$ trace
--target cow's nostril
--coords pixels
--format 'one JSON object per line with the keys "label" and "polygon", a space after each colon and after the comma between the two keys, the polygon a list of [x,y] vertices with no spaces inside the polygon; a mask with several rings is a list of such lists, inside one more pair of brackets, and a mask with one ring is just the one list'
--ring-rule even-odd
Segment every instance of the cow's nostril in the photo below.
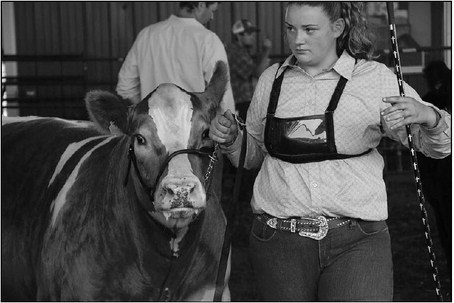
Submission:
{"label": "cow's nostril", "polygon": [[164,186],[163,187],[163,188],[166,193],[171,195],[175,195],[177,193],[178,187],[173,184],[168,184]]}
{"label": "cow's nostril", "polygon": [[170,183],[163,186],[163,191],[167,194],[176,196],[180,196],[183,194],[187,195],[190,194],[194,192],[196,188],[196,184],[191,182],[192,183],[180,184],[172,184]]}
{"label": "cow's nostril", "polygon": [[189,192],[192,193],[194,191],[195,187],[196,187],[194,183],[189,183],[187,186]]}

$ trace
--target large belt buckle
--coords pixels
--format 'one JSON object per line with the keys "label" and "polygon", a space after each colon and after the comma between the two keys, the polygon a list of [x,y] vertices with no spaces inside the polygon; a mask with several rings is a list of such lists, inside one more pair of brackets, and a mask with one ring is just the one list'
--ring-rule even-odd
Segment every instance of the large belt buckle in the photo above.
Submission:
{"label": "large belt buckle", "polygon": [[302,230],[299,233],[299,235],[317,240],[321,240],[322,239],[327,235],[328,231],[328,224],[327,219],[323,216],[319,216],[315,218],[314,217],[315,225],[319,226],[319,231],[316,233],[306,232]]}

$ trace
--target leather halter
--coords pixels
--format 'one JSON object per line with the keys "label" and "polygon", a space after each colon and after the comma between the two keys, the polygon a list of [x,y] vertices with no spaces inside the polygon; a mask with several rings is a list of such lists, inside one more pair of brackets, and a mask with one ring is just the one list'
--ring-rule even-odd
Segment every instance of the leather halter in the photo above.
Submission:
{"label": "leather halter", "polygon": [[[178,150],[170,154],[162,164],[153,187],[147,186],[142,177],[139,171],[135,154],[133,144],[130,144],[128,151],[128,157],[129,159],[128,164],[127,171],[124,182],[124,186],[126,186],[128,181],[130,168],[132,163],[133,163],[136,173],[142,186],[150,196],[150,199],[153,203],[154,199],[154,193],[156,189],[158,183],[161,177],[168,165],[171,160],[176,156],[182,154],[194,154],[202,156],[207,156],[210,158],[210,162],[208,166],[207,171],[204,177],[204,186],[206,186],[212,170],[214,163],[218,160],[216,155],[218,146],[217,143],[214,148],[192,149],[186,149]],[[152,211],[155,211],[153,204],[152,206]]]}

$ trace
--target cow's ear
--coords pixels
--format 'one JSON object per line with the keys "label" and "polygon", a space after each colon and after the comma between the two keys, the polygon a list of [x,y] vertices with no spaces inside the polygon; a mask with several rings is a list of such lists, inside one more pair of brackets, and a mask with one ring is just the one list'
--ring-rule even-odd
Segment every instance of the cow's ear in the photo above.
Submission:
{"label": "cow's ear", "polygon": [[223,61],[218,61],[215,66],[215,69],[208,85],[205,92],[196,95],[204,102],[202,103],[208,104],[211,110],[217,109],[223,97],[227,87],[228,79],[228,69],[227,64]]}
{"label": "cow's ear", "polygon": [[86,106],[91,120],[94,122],[99,130],[104,133],[116,133],[114,134],[122,133],[127,134],[127,128],[128,110],[132,103],[128,100],[123,99],[116,95],[106,91],[95,90],[87,93],[85,99]]}

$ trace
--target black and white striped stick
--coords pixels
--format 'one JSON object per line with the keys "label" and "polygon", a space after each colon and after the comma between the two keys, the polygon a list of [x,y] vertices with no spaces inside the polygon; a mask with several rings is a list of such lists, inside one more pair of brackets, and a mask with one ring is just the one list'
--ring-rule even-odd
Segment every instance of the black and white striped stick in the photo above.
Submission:
{"label": "black and white striped stick", "polygon": [[[411,158],[414,175],[417,189],[417,193],[420,207],[426,242],[428,250],[433,279],[435,283],[435,290],[439,301],[444,301],[441,291],[441,283],[440,283],[437,265],[435,253],[433,249],[433,245],[427,213],[425,206],[425,197],[424,197],[416,153],[413,144],[410,125],[406,125],[406,129],[408,141],[408,145],[411,153]],[[396,32],[396,27],[394,21],[394,13],[393,2],[386,2],[387,6],[389,26],[395,66],[398,84],[399,86],[400,96],[405,96],[403,84],[403,80]]]}

